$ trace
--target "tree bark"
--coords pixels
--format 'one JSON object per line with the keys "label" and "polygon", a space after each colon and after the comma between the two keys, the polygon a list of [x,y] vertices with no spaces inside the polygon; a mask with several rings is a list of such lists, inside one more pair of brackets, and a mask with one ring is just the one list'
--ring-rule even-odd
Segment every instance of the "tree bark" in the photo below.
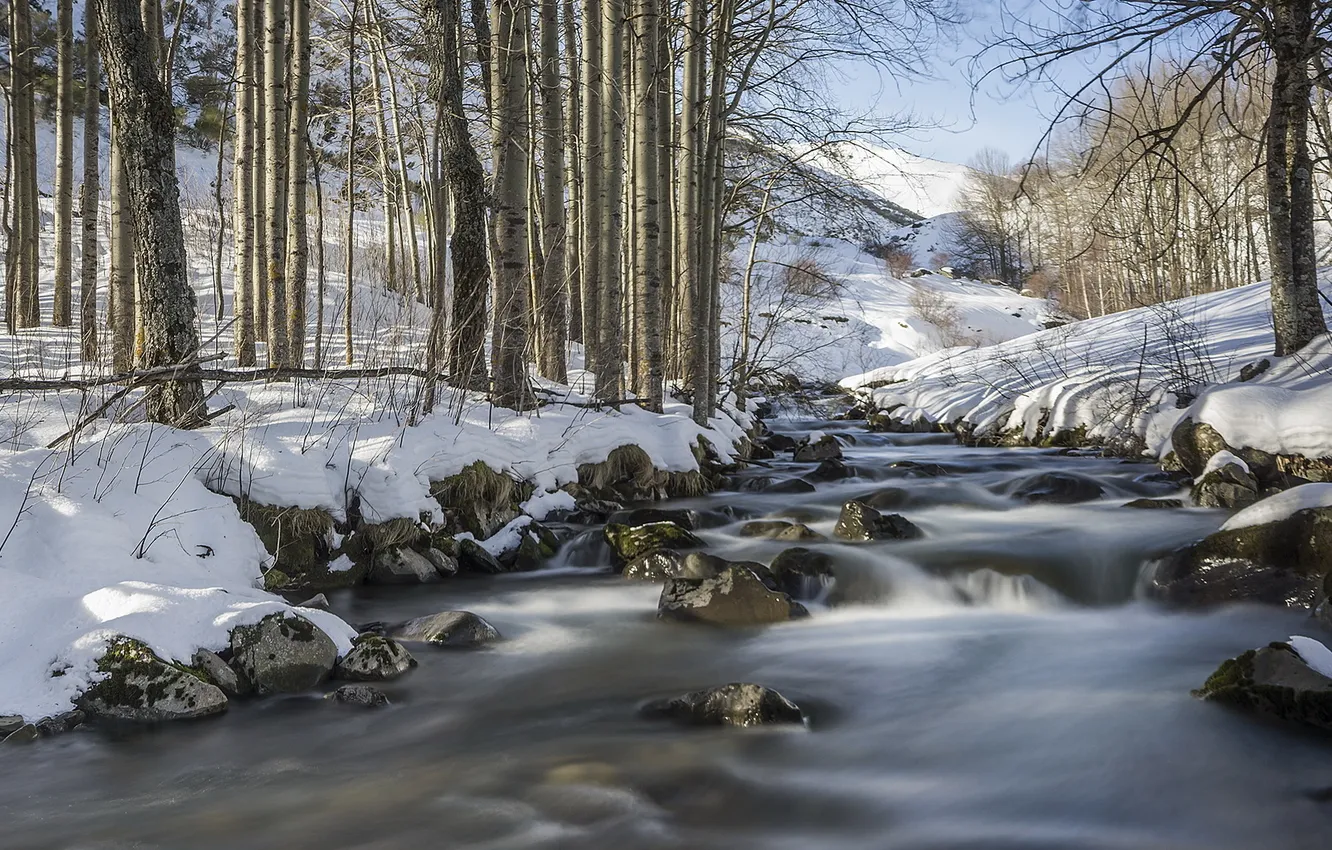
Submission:
{"label": "tree bark", "polygon": [[[144,333],[143,367],[152,368],[187,363],[198,357],[199,342],[195,329],[195,301],[189,285],[175,164],[174,115],[171,100],[158,73],[159,65],[134,0],[97,0],[98,20],[117,136],[121,139],[140,266]],[[176,380],[150,392],[145,409],[150,420],[185,428],[203,420],[204,404],[202,385],[196,367],[188,369]]]}
{"label": "tree bark", "polygon": [[525,149],[529,138],[529,87],[525,36],[531,25],[530,0],[494,0],[493,80],[495,85],[493,123],[495,187],[494,217],[496,246],[495,325],[492,347],[493,402],[497,405],[518,410],[528,406],[529,396],[525,357],[527,345],[529,266],[529,152]]}
{"label": "tree bark", "polygon": [[40,323],[38,283],[39,194],[37,190],[36,161],[34,53],[30,5],[24,2],[12,2],[10,32],[11,62],[11,160],[13,195],[10,239],[14,240],[13,285],[11,291],[13,325],[19,328],[37,327]]}
{"label": "tree bark", "polygon": [[582,147],[579,131],[582,120],[582,91],[575,7],[573,0],[561,0],[565,64],[568,81],[568,108],[566,116],[565,145],[567,197],[568,203],[565,240],[568,339],[582,343],[583,339],[582,308],[582,294],[583,194]]}
{"label": "tree bark", "polygon": [[656,0],[636,0],[633,20],[634,44],[633,104],[634,108],[634,180],[635,238],[634,275],[635,354],[636,388],[645,399],[647,409],[661,412],[663,400],[663,374],[661,320],[661,284],[659,170],[657,158],[661,146],[658,136],[657,70],[659,5]]}
{"label": "tree bark", "polygon": [[254,229],[254,126],[254,99],[253,0],[237,0],[235,19],[237,34],[235,105],[235,122],[233,148],[233,237],[234,263],[233,288],[233,335],[234,353],[240,367],[250,367],[256,364],[254,310],[252,303],[255,254]]}
{"label": "tree bark", "polygon": [[349,367],[354,361],[353,321],[355,223],[356,196],[355,191],[355,169],[357,134],[357,102],[355,68],[357,18],[358,14],[358,0],[350,0],[348,40],[348,148],[346,166],[347,219],[345,237],[345,291],[343,324],[345,352],[345,362]]}
{"label": "tree bark", "polygon": [[100,182],[99,164],[100,130],[100,73],[95,9],[93,3],[86,3],[84,15],[85,41],[85,77],[83,121],[84,125],[80,210],[82,230],[81,239],[81,298],[80,309],[81,355],[86,364],[99,360],[97,315],[98,229]]}
{"label": "tree bark", "polygon": [[542,163],[542,243],[544,263],[540,270],[538,321],[541,329],[540,374],[547,379],[563,384],[567,379],[564,353],[567,336],[567,295],[566,249],[564,121],[560,80],[560,37],[559,0],[541,0],[540,15],[541,55]]}
{"label": "tree bark", "polygon": [[602,54],[603,0],[582,0],[583,30],[581,72],[583,110],[581,136],[583,182],[580,209],[583,236],[580,247],[582,320],[585,368],[599,374],[601,298],[603,282],[600,239],[602,231],[602,218],[605,205],[603,163]]}
{"label": "tree bark", "polygon": [[57,0],[57,25],[56,166],[54,192],[55,210],[53,326],[67,327],[72,324],[73,229],[74,144],[73,139],[74,108],[73,83],[74,49],[72,0]]}
{"label": "tree bark", "polygon": [[286,217],[288,225],[286,266],[284,278],[287,289],[287,340],[289,347],[288,365],[302,366],[305,361],[306,300],[309,258],[307,218],[308,173],[307,162],[307,133],[310,86],[310,0],[291,0],[291,59],[290,72],[292,81],[290,123],[287,144],[287,159],[289,191]]}
{"label": "tree bark", "polygon": [[266,0],[264,36],[266,104],[265,139],[266,196],[264,201],[267,230],[264,261],[266,266],[268,364],[280,368],[289,365],[287,298],[285,279],[286,252],[288,131],[286,97],[286,0]]}
{"label": "tree bark", "polygon": [[601,400],[623,397],[623,304],[622,300],[623,270],[622,264],[625,121],[624,100],[621,84],[626,74],[624,40],[626,24],[624,0],[605,0],[603,52],[604,73],[602,77],[604,199],[601,210],[599,336],[596,391]]}

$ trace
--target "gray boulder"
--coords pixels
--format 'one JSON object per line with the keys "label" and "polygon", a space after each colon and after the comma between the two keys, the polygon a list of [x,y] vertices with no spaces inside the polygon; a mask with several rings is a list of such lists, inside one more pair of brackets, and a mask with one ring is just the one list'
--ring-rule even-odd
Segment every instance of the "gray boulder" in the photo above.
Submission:
{"label": "gray boulder", "polygon": [[367,685],[343,685],[325,696],[326,698],[338,703],[364,708],[374,708],[386,706],[389,702],[388,696],[378,689]]}
{"label": "gray boulder", "polygon": [[752,626],[784,621],[808,615],[807,611],[787,595],[768,586],[755,571],[742,564],[727,568],[714,578],[701,580],[671,579],[664,585],[658,604],[658,618],[686,622],[699,622],[725,626]]}
{"label": "gray boulder", "polygon": [[37,726],[33,724],[24,724],[1,738],[0,743],[11,745],[29,743],[35,741],[41,736]]}
{"label": "gray boulder", "polygon": [[759,520],[749,522],[740,528],[739,535],[743,537],[751,537],[790,541],[818,541],[827,540],[825,536],[803,524],[784,520]]}
{"label": "gray boulder", "polygon": [[437,548],[431,547],[424,550],[423,555],[432,565],[440,577],[447,578],[455,576],[459,572],[460,566],[458,560]]}
{"label": "gray boulder", "polygon": [[834,580],[833,559],[824,553],[801,547],[795,547],[782,552],[772,562],[769,568],[781,591],[796,599],[808,599],[816,597]]}
{"label": "gray boulder", "polygon": [[502,563],[487,550],[473,540],[463,538],[458,541],[458,555],[457,559],[460,570],[468,572],[487,574],[493,575],[508,572]]}
{"label": "gray boulder", "polygon": [[129,721],[151,722],[200,718],[225,712],[229,703],[224,692],[186,668],[162,660],[141,642],[125,637],[117,637],[110,641],[104,654],[97,663],[97,670],[105,676],[87,690],[76,702],[82,710],[94,716]]}
{"label": "gray boulder", "polygon": [[1227,463],[1207,473],[1195,483],[1191,494],[1194,502],[1201,507],[1213,508],[1242,509],[1258,501],[1260,497],[1260,486],[1258,480],[1248,471],[1236,463]]}
{"label": "gray boulder", "polygon": [[39,733],[44,737],[49,737],[64,734],[82,725],[87,719],[87,713],[82,710],[76,709],[68,711],[43,719],[36,724]]}
{"label": "gray boulder", "polygon": [[1027,503],[1068,504],[1091,501],[1100,498],[1104,492],[1102,486],[1094,480],[1077,474],[1050,471],[1021,480],[1011,491],[1012,496]]}
{"label": "gray boulder", "polygon": [[370,583],[384,585],[429,583],[439,581],[441,577],[440,572],[432,562],[424,556],[407,547],[378,550],[374,555],[368,579]]}
{"label": "gray boulder", "polygon": [[753,683],[732,683],[723,686],[696,691],[672,698],[652,701],[642,707],[641,713],[649,717],[670,719],[687,725],[730,726],[747,727],[778,724],[804,724],[801,708],[776,691]]}
{"label": "gray boulder", "polygon": [[0,740],[11,734],[26,725],[24,718],[17,715],[0,715]]}
{"label": "gray boulder", "polygon": [[1256,650],[1251,650],[1223,663],[1194,695],[1203,699],[1230,705],[1247,711],[1332,730],[1332,680],[1312,669],[1288,643],[1278,642]]}
{"label": "gray boulder", "polygon": [[1160,499],[1148,498],[1139,498],[1126,503],[1121,507],[1136,509],[1180,509],[1184,507],[1183,501],[1179,499],[1174,499],[1164,498]]}
{"label": "gray boulder", "polygon": [[919,528],[898,514],[883,515],[862,501],[851,500],[844,504],[834,531],[834,536],[840,539],[855,542],[864,542],[880,540],[902,540],[918,538],[923,536]]}
{"label": "gray boulder", "polygon": [[361,635],[354,642],[353,649],[339,661],[335,670],[336,678],[352,681],[380,681],[398,678],[418,664],[409,652],[396,641],[377,635]]}
{"label": "gray boulder", "polygon": [[817,462],[832,459],[842,459],[841,445],[836,438],[829,435],[824,435],[815,441],[811,442],[807,438],[797,445],[793,452],[793,459],[797,462]]}
{"label": "gray boulder", "polygon": [[295,614],[276,613],[264,617],[257,625],[236,627],[231,634],[232,665],[246,678],[258,694],[301,692],[312,689],[328,678],[336,665],[338,653],[333,641],[310,621]]}
{"label": "gray boulder", "polygon": [[502,639],[499,631],[478,615],[465,611],[447,611],[411,620],[392,630],[392,637],[400,641],[412,643],[426,643],[434,646],[448,648],[475,648]]}
{"label": "gray boulder", "polygon": [[192,666],[208,680],[219,688],[230,698],[244,696],[248,691],[247,683],[240,678],[234,669],[215,653],[200,648],[191,659]]}

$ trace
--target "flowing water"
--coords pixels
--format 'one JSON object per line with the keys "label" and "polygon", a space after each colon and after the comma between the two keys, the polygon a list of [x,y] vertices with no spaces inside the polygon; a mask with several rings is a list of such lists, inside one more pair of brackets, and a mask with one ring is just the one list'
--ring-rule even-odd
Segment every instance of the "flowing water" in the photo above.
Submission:
{"label": "flowing water", "polygon": [[[1167,612],[1136,598],[1140,571],[1151,556],[1210,533],[1224,518],[1214,511],[1123,509],[1132,497],[1173,495],[1149,466],[1047,451],[966,449],[938,436],[858,434],[846,457],[859,475],[802,495],[726,492],[680,504],[750,516],[787,515],[829,532],[841,501],[887,486],[905,489],[903,513],[927,533],[920,541],[824,546],[837,554],[837,582],[807,620],[755,630],[725,631],[655,621],[656,585],[631,584],[592,568],[597,546],[570,546],[551,569],[533,574],[413,588],[367,588],[333,597],[333,609],[353,622],[401,620],[443,609],[468,608],[493,621],[509,640],[482,652],[414,650],[421,667],[385,688],[394,703],[381,711],[361,711],[308,696],[241,703],[218,719],[145,730],[87,729],[0,754],[0,848],[608,848],[792,848],[798,850],[909,848],[1198,848],[1327,848],[1332,820],[1332,740],[1239,715],[1189,696],[1222,658],[1314,627],[1302,616],[1278,610],[1239,607],[1202,614]],[[637,717],[642,701],[730,681],[756,681],[778,689],[807,709],[807,730],[690,730]],[[1007,495],[1020,480],[1045,471],[1075,472],[1103,485],[1104,499],[1077,505],[1025,505]],[[713,553],[765,562],[783,545],[737,537],[735,523],[702,533]],[[812,466],[777,462],[765,475],[808,473]],[[785,422],[792,431],[832,424]]]}

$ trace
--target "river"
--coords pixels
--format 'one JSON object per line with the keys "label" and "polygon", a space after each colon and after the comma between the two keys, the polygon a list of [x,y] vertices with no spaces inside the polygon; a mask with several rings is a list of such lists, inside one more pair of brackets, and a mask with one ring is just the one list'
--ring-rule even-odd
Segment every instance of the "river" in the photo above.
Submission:
{"label": "river", "polygon": [[[838,553],[837,582],[809,619],[748,632],[656,622],[657,585],[627,583],[588,563],[598,547],[573,547],[540,573],[409,588],[365,588],[332,596],[333,610],[352,622],[395,621],[447,609],[471,609],[493,622],[508,640],[477,652],[413,650],[421,666],[384,688],[394,704],[379,711],[356,710],[306,695],[241,703],[215,720],[135,730],[89,729],[0,753],[0,848],[125,848],[471,848],[899,850],[1327,848],[1332,815],[1332,740],[1202,703],[1189,695],[1226,656],[1315,628],[1301,614],[1242,606],[1202,614],[1167,611],[1139,599],[1139,575],[1148,558],[1216,530],[1225,515],[1201,510],[1143,510],[1120,507],[1134,497],[1175,495],[1150,466],[1047,450],[969,449],[939,436],[855,434],[845,458],[860,474],[799,495],[725,492],[675,504],[759,516],[787,513],[828,533],[843,501],[879,487],[903,486],[909,500],[902,513],[926,531],[923,540],[861,545],[821,544]],[[730,681],[756,681],[777,689],[807,710],[808,729],[744,731],[681,728],[637,716],[642,701]],[[1050,470],[1091,477],[1106,490],[1104,499],[1075,505],[1025,505],[1006,495],[1019,481]],[[785,544],[737,537],[737,523],[702,532],[711,552],[765,562]],[[788,420],[776,425],[793,433],[843,424]],[[941,465],[925,478],[901,461]],[[769,476],[810,470],[778,461]]]}

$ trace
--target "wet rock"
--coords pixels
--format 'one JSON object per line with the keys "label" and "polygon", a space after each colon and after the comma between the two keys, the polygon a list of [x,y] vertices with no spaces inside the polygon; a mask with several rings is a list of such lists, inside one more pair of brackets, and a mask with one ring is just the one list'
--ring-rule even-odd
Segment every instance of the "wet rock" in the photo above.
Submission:
{"label": "wet rock", "polygon": [[639,556],[627,564],[622,574],[625,579],[658,582],[681,576],[681,566],[685,555],[673,550],[657,550]]}
{"label": "wet rock", "polygon": [[450,578],[456,575],[460,569],[458,560],[440,549],[432,546],[424,549],[420,554],[432,565],[440,578]]}
{"label": "wet rock", "polygon": [[730,566],[714,578],[701,580],[675,579],[668,581],[663,588],[658,607],[658,618],[730,626],[746,626],[780,622],[807,615],[807,611],[788,596],[767,586],[753,570],[743,566]]}
{"label": "wet rock", "polygon": [[409,548],[403,547],[377,551],[374,555],[368,580],[372,584],[388,585],[403,584],[419,584],[439,581],[441,577],[433,563],[424,556]]}
{"label": "wet rock", "polygon": [[656,523],[672,523],[686,530],[693,531],[700,527],[698,512],[688,509],[637,508],[617,511],[610,515],[607,520],[608,524],[636,527]]}
{"label": "wet rock", "polygon": [[365,708],[374,708],[389,705],[389,700],[386,694],[379,689],[366,685],[343,685],[325,696],[337,703]]}
{"label": "wet rock", "polygon": [[1236,658],[1225,661],[1200,689],[1194,692],[1195,696],[1252,712],[1332,730],[1332,680],[1312,669],[1288,643],[1279,642],[1260,649],[1247,651]]}
{"label": "wet rock", "polygon": [[801,494],[817,492],[815,485],[800,478],[776,478],[769,476],[752,476],[738,480],[738,489],[747,492],[761,492],[775,494]]}
{"label": "wet rock", "polygon": [[0,715],[0,741],[26,724],[23,717],[16,715]]}
{"label": "wet rock", "polygon": [[76,702],[82,710],[94,716],[121,720],[151,722],[199,718],[224,712],[228,706],[227,697],[219,688],[203,680],[187,669],[162,660],[140,641],[118,636],[109,642],[105,654],[98,660],[97,669],[106,676],[87,690]]}
{"label": "wet rock", "polygon": [[301,692],[312,689],[329,677],[336,664],[338,652],[332,640],[311,622],[299,616],[279,613],[266,616],[257,625],[237,627],[231,634],[232,665],[246,678],[258,694]]}
{"label": "wet rock", "polygon": [[458,553],[457,560],[461,571],[493,575],[504,573],[508,571],[499,560],[474,540],[463,538],[458,541]]}
{"label": "wet rock", "polygon": [[794,547],[781,552],[770,564],[769,569],[781,591],[797,599],[808,599],[817,597],[834,580],[833,559],[825,553],[801,547]]}
{"label": "wet rock", "polygon": [[746,523],[739,531],[741,537],[762,538],[790,541],[814,541],[827,540],[825,536],[803,524],[781,520],[760,520]]}
{"label": "wet rock", "polygon": [[844,504],[833,532],[835,537],[844,540],[856,542],[864,542],[878,540],[901,540],[918,538],[923,536],[919,528],[898,514],[883,515],[873,508],[861,501],[852,500]]}
{"label": "wet rock", "polygon": [[1171,442],[1173,453],[1177,462],[1183,470],[1195,478],[1201,476],[1212,456],[1221,451],[1229,449],[1223,437],[1213,428],[1205,423],[1199,423],[1190,418],[1185,418],[1178,423],[1172,431]]}
{"label": "wet rock", "polygon": [[465,611],[447,611],[411,620],[392,630],[390,635],[399,641],[411,643],[426,643],[434,646],[448,648],[475,648],[502,639],[498,630],[478,615]]}
{"label": "wet rock", "polygon": [[843,456],[840,444],[836,438],[829,435],[824,435],[811,442],[808,438],[799,443],[793,451],[793,459],[797,462],[816,462],[831,459],[839,459]]}
{"label": "wet rock", "polygon": [[327,596],[323,593],[319,593],[314,596],[307,599],[296,606],[296,607],[327,611],[331,607]]}
{"label": "wet rock", "polygon": [[687,529],[673,522],[664,521],[635,526],[615,524],[608,525],[602,530],[606,540],[620,561],[627,563],[639,556],[658,549],[685,549],[703,546],[703,542]]}
{"label": "wet rock", "polygon": [[87,715],[83,710],[75,709],[39,721],[36,725],[39,733],[44,737],[52,737],[67,733],[80,726],[86,721]]}
{"label": "wet rock", "polygon": [[941,477],[951,474],[956,471],[941,464],[906,460],[908,461],[900,461],[889,464],[889,468],[908,478],[930,478]]}
{"label": "wet rock", "polygon": [[361,635],[354,640],[352,650],[338,662],[335,671],[335,678],[352,681],[384,681],[398,678],[417,665],[416,661],[402,645],[393,640],[378,635]]}
{"label": "wet rock", "polygon": [[909,506],[915,502],[915,498],[908,489],[901,487],[886,487],[862,497],[858,500],[878,510],[894,510]]}
{"label": "wet rock", "polygon": [[614,501],[587,498],[576,500],[574,511],[565,517],[565,521],[575,524],[586,525],[597,525],[606,523],[610,516],[623,509],[623,504]]}
{"label": "wet rock", "polygon": [[1100,498],[1104,491],[1101,485],[1094,480],[1080,475],[1062,472],[1050,472],[1037,475],[1022,480],[1010,491],[1013,497],[1029,503],[1068,504],[1090,501]]}
{"label": "wet rock", "polygon": [[248,691],[248,683],[242,680],[235,670],[216,654],[207,650],[200,649],[192,656],[191,665],[209,681],[218,687],[230,698],[244,696]]}
{"label": "wet rock", "polygon": [[1179,499],[1163,499],[1139,498],[1126,503],[1121,507],[1137,509],[1180,509],[1184,507],[1183,501]]}
{"label": "wet rock", "polygon": [[804,476],[806,480],[816,483],[823,483],[842,480],[856,476],[858,472],[853,468],[847,466],[841,459],[829,459],[820,462],[816,468]]}
{"label": "wet rock", "polygon": [[799,444],[797,440],[788,435],[779,433],[774,433],[765,437],[761,442],[764,446],[775,453],[794,451]]}
{"label": "wet rock", "polygon": [[14,745],[30,743],[41,737],[40,731],[36,725],[32,724],[25,724],[6,735],[0,741],[0,743],[8,745]]}
{"label": "wet rock", "polygon": [[732,683],[723,686],[696,691],[672,698],[652,701],[642,707],[641,712],[646,717],[670,719],[683,724],[713,726],[717,725],[747,727],[777,724],[803,724],[804,718],[800,708],[775,690],[751,683]]}
{"label": "wet rock", "polygon": [[1260,497],[1258,481],[1247,469],[1237,463],[1226,463],[1206,473],[1192,488],[1192,500],[1201,507],[1216,508],[1239,509],[1246,507],[1258,501]]}
{"label": "wet rock", "polygon": [[1332,557],[1332,508],[1305,509],[1273,523],[1217,532],[1164,558],[1153,572],[1150,589],[1153,595],[1168,603],[1183,606],[1207,606],[1243,600],[1303,609],[1310,608],[1325,596],[1323,585]]}

